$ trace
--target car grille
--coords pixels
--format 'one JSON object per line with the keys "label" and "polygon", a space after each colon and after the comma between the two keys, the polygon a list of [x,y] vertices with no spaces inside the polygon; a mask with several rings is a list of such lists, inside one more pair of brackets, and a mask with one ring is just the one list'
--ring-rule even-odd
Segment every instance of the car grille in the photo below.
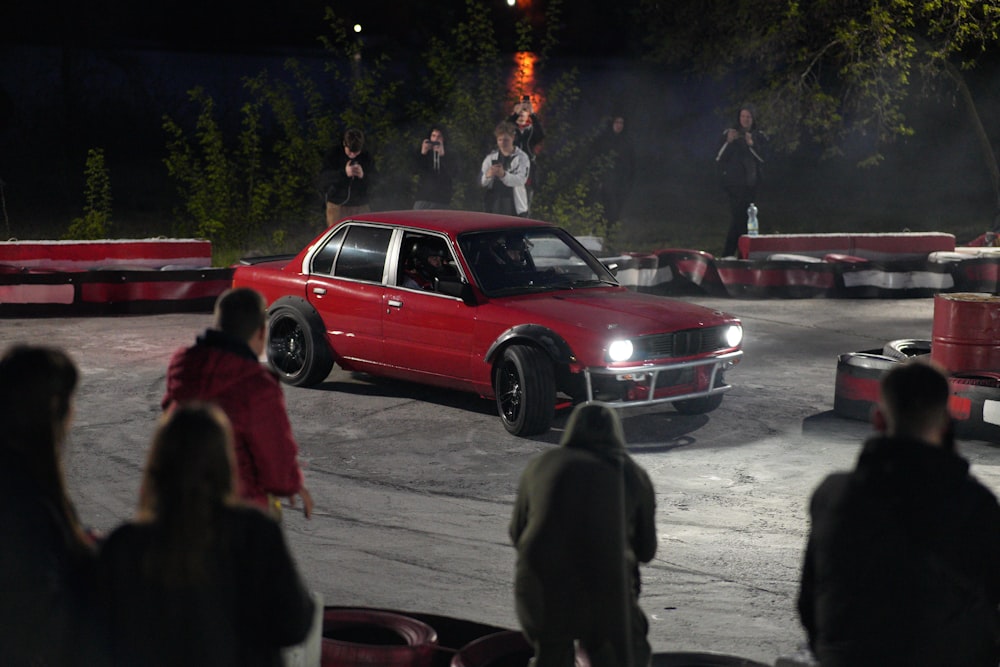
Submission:
{"label": "car grille", "polygon": [[667,334],[659,334],[641,337],[632,341],[636,347],[635,360],[645,360],[674,357],[686,357],[724,349],[728,347],[725,341],[726,327],[709,327],[676,332]]}

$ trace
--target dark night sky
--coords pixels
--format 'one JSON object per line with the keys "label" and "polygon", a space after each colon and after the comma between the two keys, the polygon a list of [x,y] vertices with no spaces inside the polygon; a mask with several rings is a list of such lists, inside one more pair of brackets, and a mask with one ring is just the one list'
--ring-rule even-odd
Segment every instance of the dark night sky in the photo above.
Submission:
{"label": "dark night sky", "polygon": [[[287,48],[318,47],[317,37],[327,31],[323,12],[328,5],[348,23],[362,23],[367,39],[389,50],[423,49],[428,35],[445,31],[465,14],[465,0],[436,0],[427,4],[397,0],[207,0],[182,0],[148,3],[131,0],[94,0],[53,4],[20,0],[3,10],[6,37],[9,42],[91,46],[147,46],[159,49],[249,52]],[[637,53],[634,26],[629,13],[639,0],[609,3],[586,0],[564,2],[560,36],[560,52],[564,55],[624,56]],[[535,19],[538,30],[542,28],[538,18],[544,10],[544,0],[529,0],[529,5],[510,9],[504,0],[482,0],[492,11],[501,40],[512,41],[514,17],[526,15]]]}

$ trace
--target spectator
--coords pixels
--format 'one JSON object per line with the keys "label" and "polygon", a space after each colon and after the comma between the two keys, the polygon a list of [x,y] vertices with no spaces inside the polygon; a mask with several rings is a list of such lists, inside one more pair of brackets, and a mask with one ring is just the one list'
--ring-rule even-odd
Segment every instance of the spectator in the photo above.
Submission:
{"label": "spectator", "polygon": [[638,603],[640,588],[638,562],[650,562],[656,551],[655,498],[650,476],[627,455],[622,425],[613,409],[593,402],[576,407],[569,420],[560,447],[547,451],[529,462],[521,477],[509,532],[517,552],[515,591],[517,614],[524,632],[534,646],[535,667],[573,667],[575,639],[587,653],[594,667],[646,667],[651,662],[651,650],[647,639],[648,623]]}
{"label": "spectator", "polygon": [[823,666],[994,667],[998,664],[998,605],[1000,601],[1000,512],[995,495],[969,474],[969,463],[956,453],[948,409],[950,390],[946,377],[930,364],[913,361],[899,365],[883,377],[873,419],[877,434],[864,443],[853,471],[831,474],[816,488],[810,503],[811,528],[805,554],[798,608],[811,648]]}
{"label": "spectator", "polygon": [[453,175],[454,171],[452,157],[446,150],[444,133],[438,125],[431,129],[428,137],[421,142],[420,152],[416,156],[415,165],[417,176],[417,188],[414,209],[450,209],[453,192]]}
{"label": "spectator", "polygon": [[739,109],[736,124],[723,132],[723,141],[716,158],[723,188],[727,195],[730,209],[730,223],[723,250],[723,257],[736,256],[740,236],[747,232],[747,221],[749,204],[757,200],[757,191],[763,177],[764,152],[767,142],[767,137],[757,129],[753,110],[746,105]]}
{"label": "spectator", "polygon": [[186,404],[164,415],[154,437],[145,466],[137,521],[123,524],[110,535],[100,553],[101,577],[105,594],[114,665],[273,667],[281,665],[280,648],[302,642],[312,625],[313,601],[305,589],[285,543],[279,524],[255,508],[236,503],[232,432],[223,411],[208,404]]}
{"label": "spectator", "polygon": [[266,305],[262,295],[248,287],[225,291],[216,301],[213,327],[197,338],[195,345],[176,351],[168,366],[166,392],[161,404],[165,409],[194,400],[214,402],[222,408],[232,424],[235,440],[235,451],[240,496],[274,512],[280,512],[279,497],[288,497],[294,507],[296,494],[301,497],[305,516],[310,517],[313,505],[297,460],[298,449],[286,411],[284,397],[278,379],[259,362],[266,342]]}
{"label": "spectator", "polygon": [[541,122],[534,110],[530,95],[523,95],[520,102],[515,105],[512,113],[507,120],[514,124],[516,131],[514,139],[514,144],[528,155],[531,165],[530,177],[527,184],[530,194],[531,186],[538,183],[538,158],[545,135]]}
{"label": "spectator", "polygon": [[62,464],[62,454],[73,414],[73,397],[79,377],[76,365],[64,352],[52,348],[18,345],[9,348],[0,360],[0,518],[0,665],[83,665],[100,664],[99,646],[91,640],[98,634],[88,621],[93,615],[90,607],[96,562],[92,540],[83,529],[67,493]]}
{"label": "spectator", "polygon": [[623,114],[614,114],[611,119],[608,126],[596,140],[594,154],[596,160],[605,160],[598,184],[599,199],[603,207],[606,220],[611,224],[620,220],[622,209],[633,186],[634,172],[634,149],[626,131],[625,118]]}
{"label": "spectator", "polygon": [[370,212],[370,193],[377,176],[373,160],[370,154],[364,150],[365,136],[359,128],[348,128],[344,134],[342,146],[333,149],[324,157],[323,175],[326,197],[326,220],[328,228],[343,218]]}
{"label": "spectator", "polygon": [[481,166],[481,184],[485,189],[484,208],[486,212],[525,217],[528,215],[528,199],[525,186],[530,170],[530,162],[526,153],[514,145],[515,128],[511,122],[503,121],[497,125],[494,131],[498,148],[487,155]]}

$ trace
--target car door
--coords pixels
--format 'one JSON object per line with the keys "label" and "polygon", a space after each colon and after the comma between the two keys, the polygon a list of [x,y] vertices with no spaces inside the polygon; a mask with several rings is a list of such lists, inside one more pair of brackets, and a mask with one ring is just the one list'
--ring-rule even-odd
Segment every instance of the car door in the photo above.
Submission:
{"label": "car door", "polygon": [[383,363],[382,320],[384,289],[383,281],[392,227],[353,223],[344,226],[313,254],[307,288],[308,299],[322,318],[328,339],[339,363],[348,368],[359,369],[365,365]]}
{"label": "car door", "polygon": [[457,388],[468,388],[473,333],[477,309],[465,303],[462,299],[437,293],[430,289],[404,287],[403,269],[412,261],[406,254],[413,248],[428,242],[439,246],[445,253],[444,268],[453,277],[463,277],[448,240],[442,236],[401,230],[400,253],[395,271],[386,290],[383,326],[384,355],[386,360],[394,369],[393,374],[402,378]]}

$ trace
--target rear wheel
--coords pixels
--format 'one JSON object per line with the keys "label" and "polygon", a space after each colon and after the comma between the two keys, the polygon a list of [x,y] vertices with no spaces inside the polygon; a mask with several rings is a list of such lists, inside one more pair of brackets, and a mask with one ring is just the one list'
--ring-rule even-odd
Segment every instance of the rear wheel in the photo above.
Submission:
{"label": "rear wheel", "polygon": [[268,325],[267,359],[282,381],[293,386],[309,386],[317,384],[328,376],[333,366],[333,356],[329,346],[323,336],[323,329],[318,317],[313,314],[305,314],[300,309],[290,305],[276,307],[271,310]]}
{"label": "rear wheel", "polygon": [[552,361],[541,349],[526,345],[513,345],[505,349],[495,371],[494,386],[499,416],[508,432],[520,436],[534,435],[546,432],[549,428],[553,418],[555,402],[555,381]]}

